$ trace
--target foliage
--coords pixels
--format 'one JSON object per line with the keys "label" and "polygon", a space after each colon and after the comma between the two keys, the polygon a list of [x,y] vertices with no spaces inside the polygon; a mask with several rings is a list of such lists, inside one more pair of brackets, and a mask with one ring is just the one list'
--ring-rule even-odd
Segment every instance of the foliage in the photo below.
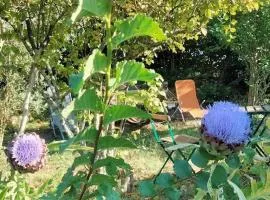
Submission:
{"label": "foliage", "polygon": [[[94,115],[94,119],[88,121],[89,127],[70,140],[60,144],[60,149],[64,150],[74,144],[82,144],[92,147],[93,150],[88,151],[84,151],[80,148],[73,149],[80,152],[80,156],[76,159],[63,178],[62,182],[57,188],[55,192],[43,197],[46,199],[67,199],[71,198],[86,199],[94,196],[98,199],[120,199],[115,179],[118,173],[119,167],[129,171],[131,167],[121,159],[110,157],[101,158],[97,156],[102,150],[122,147],[127,148],[137,148],[132,142],[124,138],[110,135],[109,125],[118,120],[134,117],[146,119],[151,117],[151,115],[133,106],[120,104],[112,103],[112,98],[116,96],[119,89],[124,85],[132,84],[138,81],[143,81],[149,84],[159,75],[153,71],[145,68],[144,64],[131,60],[123,61],[112,63],[113,50],[126,40],[140,36],[150,36],[155,40],[160,41],[166,38],[156,22],[144,15],[137,15],[131,18],[120,20],[112,24],[111,18],[112,2],[107,0],[102,2],[92,1],[80,0],[77,10],[73,13],[72,18],[73,22],[82,17],[99,17],[105,25],[105,34],[107,51],[105,55],[97,49],[92,52],[81,71],[71,76],[70,83],[72,90],[77,96],[62,112],[65,117],[69,116],[72,112],[81,113],[88,113]],[[102,83],[103,87],[98,84],[92,84],[96,77],[103,77],[99,81],[103,79]],[[102,175],[99,171],[100,167],[105,167],[107,173]],[[86,165],[88,170],[80,170],[79,165]],[[151,27],[151,31],[147,31],[146,26]]]}
{"label": "foliage", "polygon": [[[216,35],[220,42],[227,45],[231,47],[232,50],[236,52],[246,65],[247,69],[249,90],[249,96],[248,103],[251,104],[266,103],[263,101],[269,97],[267,97],[269,88],[269,53],[269,43],[267,39],[269,36],[269,16],[270,18],[269,6],[264,6],[264,7],[256,11],[249,13],[238,15],[231,19],[225,19],[221,17],[218,21],[211,26],[211,31]],[[234,25],[233,32],[228,34],[227,28],[233,20]]]}
{"label": "foliage", "polygon": [[[163,28],[167,30],[168,40],[167,42],[171,49],[175,50],[178,49],[184,49],[183,43],[187,40],[198,39],[200,35],[206,35],[207,31],[206,29],[208,22],[216,16],[223,14],[227,16],[236,15],[237,12],[248,12],[253,10],[257,10],[261,6],[269,2],[265,1],[254,0],[246,2],[247,1],[235,1],[233,2],[228,0],[214,1],[204,1],[196,2],[188,0],[182,1],[177,0],[171,1],[165,1],[161,0],[157,1],[149,0],[124,0],[116,3],[117,5],[115,12],[119,15],[124,16],[127,14],[132,16],[139,12],[148,14],[159,22]],[[131,52],[135,50],[129,49]],[[145,53],[142,50],[141,54]],[[143,49],[143,47],[139,48]]]}
{"label": "foliage", "polygon": [[23,176],[16,172],[12,172],[9,176],[10,177],[5,177],[1,176],[0,179],[0,199],[3,200],[11,200],[15,199],[19,200],[34,199],[39,199],[44,193],[52,181],[50,179],[37,189],[31,188],[25,180]]}
{"label": "foliage", "polygon": [[206,37],[201,37],[196,41],[191,41],[185,42],[185,51],[175,54],[168,51],[165,51],[158,53],[153,65],[151,65],[157,72],[161,74],[168,83],[170,89],[174,87],[175,80],[188,79],[192,79],[196,82],[197,94],[200,101],[205,100],[205,104],[213,103],[214,101],[225,100],[239,102],[239,103],[246,102],[246,95],[248,91],[248,87],[246,83],[246,76],[245,65],[242,60],[240,60],[238,55],[227,46],[221,45],[217,38],[210,32],[209,32]]}

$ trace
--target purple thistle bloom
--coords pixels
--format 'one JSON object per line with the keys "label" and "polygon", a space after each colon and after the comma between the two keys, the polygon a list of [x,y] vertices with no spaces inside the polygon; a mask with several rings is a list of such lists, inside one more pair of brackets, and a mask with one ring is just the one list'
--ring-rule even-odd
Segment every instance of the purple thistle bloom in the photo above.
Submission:
{"label": "purple thistle bloom", "polygon": [[31,134],[25,134],[17,136],[12,142],[8,149],[8,153],[14,167],[20,169],[22,169],[26,171],[36,171],[41,168],[44,164],[44,160],[46,152],[46,148],[45,141],[38,136],[38,135],[34,133],[29,133]]}
{"label": "purple thistle bloom", "polygon": [[213,105],[209,107],[207,113],[202,120],[202,124],[205,130],[204,133],[208,136],[215,138],[227,144],[233,145],[238,144],[242,144],[246,143],[249,139],[250,134],[251,130],[251,119],[245,111],[241,110],[238,105],[230,102],[215,102]]}

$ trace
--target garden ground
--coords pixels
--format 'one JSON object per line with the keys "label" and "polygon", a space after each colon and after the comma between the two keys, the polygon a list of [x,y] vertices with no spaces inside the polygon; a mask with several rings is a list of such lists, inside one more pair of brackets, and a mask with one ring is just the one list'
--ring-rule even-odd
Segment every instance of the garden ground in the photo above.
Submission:
{"label": "garden ground", "polygon": [[[149,128],[149,125],[145,125],[144,127],[131,131],[132,139],[138,146],[138,148],[134,150],[126,149],[117,150],[116,155],[122,158],[133,167],[134,184],[136,188],[137,180],[149,179],[153,178],[164,162],[166,158],[165,154],[155,141]],[[56,187],[61,180],[68,167],[70,167],[76,155],[69,151],[65,151],[63,154],[55,153],[47,155],[47,163],[44,168],[37,172],[32,174],[25,174],[27,182],[34,188],[51,179],[52,179],[51,189]],[[45,139],[47,143],[53,141],[54,137],[52,130],[48,128],[50,124],[38,121],[38,122],[29,123],[28,128],[28,132],[34,132],[39,133],[41,137]],[[197,128],[192,128],[184,123],[174,123],[175,130],[175,134],[182,134],[197,135]],[[8,173],[10,167],[2,150],[0,153],[0,168],[3,174]],[[128,199],[137,199],[138,196],[135,188],[132,193],[126,194]],[[186,191],[186,196],[194,195],[194,191],[189,191],[193,188],[185,187],[187,188],[182,188],[182,191]],[[172,163],[168,163],[163,172],[173,172],[173,167]],[[160,134],[165,136],[167,134],[166,129],[163,125],[157,126],[160,131]],[[6,139],[10,141],[10,138]]]}

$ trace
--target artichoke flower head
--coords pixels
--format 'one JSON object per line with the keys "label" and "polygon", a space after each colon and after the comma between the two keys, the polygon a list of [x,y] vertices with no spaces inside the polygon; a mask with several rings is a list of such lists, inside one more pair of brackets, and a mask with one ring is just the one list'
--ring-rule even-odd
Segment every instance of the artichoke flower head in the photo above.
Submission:
{"label": "artichoke flower head", "polygon": [[201,131],[201,144],[204,149],[209,153],[216,156],[226,156],[232,153],[239,152],[243,147],[249,140],[251,131],[251,120],[246,111],[242,110],[238,105],[233,103],[224,101],[225,102],[219,101],[221,102],[215,102],[212,106],[208,107],[208,111],[205,115],[202,120]]}
{"label": "artichoke flower head", "polygon": [[8,157],[11,163],[14,168],[21,172],[33,172],[37,171],[44,166],[45,162],[45,158],[47,149],[44,139],[41,139],[37,134],[33,133],[24,133],[26,134],[19,135],[11,141],[11,142],[8,147],[7,152]]}

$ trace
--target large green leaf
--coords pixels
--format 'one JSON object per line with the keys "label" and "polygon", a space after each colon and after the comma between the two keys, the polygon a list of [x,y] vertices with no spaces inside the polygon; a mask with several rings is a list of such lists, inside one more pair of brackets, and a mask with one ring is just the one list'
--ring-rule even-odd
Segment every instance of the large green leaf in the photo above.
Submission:
{"label": "large green leaf", "polygon": [[105,199],[103,198],[104,196],[106,200],[120,200],[121,198],[119,192],[115,191],[113,188],[113,186],[107,183],[102,183],[104,184],[99,185],[98,189],[99,195],[98,194],[97,199],[103,199],[101,200]]}
{"label": "large green leaf", "polygon": [[226,183],[227,179],[227,173],[224,167],[220,165],[217,165],[214,170],[211,176],[211,180],[212,186],[213,188],[217,188],[221,185],[225,183]]}
{"label": "large green leaf", "polygon": [[195,196],[194,195],[194,200],[203,200],[206,195],[207,195],[207,191],[205,191],[201,189],[198,189],[197,187],[197,192]]}
{"label": "large green leaf", "polygon": [[173,176],[171,174],[167,173],[163,173],[159,175],[156,180],[156,185],[157,183],[160,187],[164,188],[168,188],[168,187],[172,186],[173,182]]}
{"label": "large green leaf", "polygon": [[111,0],[79,0],[79,4],[75,12],[73,13],[71,18],[72,22],[75,22],[77,19],[78,18],[86,16],[93,16],[104,17],[110,13],[111,11]]}
{"label": "large green leaf", "polygon": [[175,160],[174,165],[174,170],[176,174],[176,176],[180,178],[180,179],[184,179],[188,178],[192,176],[192,169],[188,162],[189,161],[183,160]]}
{"label": "large green leaf", "polygon": [[90,142],[94,142],[95,139],[97,134],[97,130],[94,128],[88,128],[86,129],[82,132],[72,138],[71,138],[60,145],[60,152],[62,152],[67,149],[70,145],[84,141]]}
{"label": "large green leaf", "polygon": [[90,156],[91,158],[93,154],[89,152],[85,153],[84,153],[74,159],[74,161],[72,165],[72,167],[76,168],[77,166],[84,165],[88,165],[90,162]]}
{"label": "large green leaf", "polygon": [[103,109],[103,104],[100,97],[98,96],[95,90],[90,88],[86,90],[81,94],[67,106],[63,109],[62,114],[66,119],[72,112],[73,111],[83,111],[88,110],[97,112],[101,112]]}
{"label": "large green leaf", "polygon": [[155,40],[158,41],[162,41],[166,39],[166,37],[161,28],[160,28],[158,23],[156,22],[150,17],[140,14],[138,14],[132,18],[124,19],[126,20],[117,21],[114,26],[115,27],[115,31],[113,35],[112,42],[113,48],[117,48],[118,45],[125,41],[135,37],[144,36],[149,36]]}
{"label": "large green leaf", "polygon": [[125,162],[122,158],[106,157],[105,159],[97,160],[94,165],[94,169],[95,169],[105,166],[110,165],[114,165],[121,168],[128,170],[132,169],[131,168],[131,166],[129,164],[125,163]]}
{"label": "large green leaf", "polygon": [[113,122],[116,121],[123,119],[135,117],[143,119],[147,119],[151,118],[151,115],[135,107],[130,106],[126,105],[116,105],[112,106],[105,110],[104,123],[106,125],[108,125]]}
{"label": "large green leaf", "polygon": [[97,49],[95,49],[89,57],[85,64],[84,68],[83,69],[80,73],[76,74],[72,74],[69,79],[69,84],[74,94],[78,94],[79,92],[83,87],[84,83],[92,74],[97,73],[105,73],[108,61],[107,57],[99,50]]}
{"label": "large green leaf", "polygon": [[94,73],[105,73],[107,67],[108,61],[107,57],[100,51],[101,50],[95,49],[89,57],[86,63],[84,70],[84,80],[85,80]]}
{"label": "large green leaf", "polygon": [[99,150],[103,149],[116,148],[136,148],[136,145],[135,145],[130,141],[126,139],[122,138],[115,138],[111,136],[103,136],[105,137],[101,137],[98,144],[98,148]]}
{"label": "large green leaf", "polygon": [[240,200],[246,200],[246,198],[243,193],[241,189],[234,183],[232,181],[228,180],[229,185],[234,189],[234,191],[238,196]]}
{"label": "large green leaf", "polygon": [[91,178],[88,184],[91,185],[100,185],[104,183],[111,184],[109,185],[116,186],[117,184],[117,183],[114,179],[113,177],[107,175],[101,174],[94,174]]}
{"label": "large green leaf", "polygon": [[72,74],[69,78],[69,86],[71,87],[72,91],[74,94],[78,94],[79,92],[83,87],[84,83],[83,76],[83,72],[81,72],[77,74]]}
{"label": "large green leaf", "polygon": [[0,200],[5,200],[6,199],[6,195],[8,191],[8,188],[5,188],[1,191],[0,196]]}
{"label": "large green leaf", "polygon": [[[63,140],[61,141],[56,141],[48,144],[47,146],[49,150],[49,152],[61,152],[63,151],[63,147],[67,145],[68,142],[69,144],[69,140]],[[78,150],[85,151],[91,151],[89,152],[93,151],[93,147],[85,146],[83,146],[79,144],[72,144],[68,145],[65,149],[65,151],[72,151],[70,152],[76,151],[80,151]]]}
{"label": "large green leaf", "polygon": [[154,183],[151,181],[145,180],[147,181],[143,181],[139,182],[139,191],[141,195],[141,196],[146,197],[152,197],[156,195],[155,186],[154,188]]}
{"label": "large green leaf", "polygon": [[170,188],[166,188],[164,191],[164,196],[165,194],[166,199],[171,200],[179,200],[181,195],[181,191],[175,188],[171,187]]}
{"label": "large green leaf", "polygon": [[199,188],[203,190],[207,191],[207,183],[209,179],[210,175],[210,173],[208,172],[199,172],[201,173],[197,173],[196,176],[196,182],[197,188]]}
{"label": "large green leaf", "polygon": [[131,166],[129,164],[125,163],[123,159],[119,158],[119,159],[111,157],[107,157],[107,158],[96,161],[93,167],[96,169],[101,167],[105,167],[108,175],[114,176],[118,174],[118,168],[121,168],[127,170],[131,170]]}
{"label": "large green leaf", "polygon": [[237,168],[240,167],[240,160],[237,154],[232,154],[228,156],[225,160],[225,161],[229,167],[233,168]]}
{"label": "large green leaf", "polygon": [[202,148],[197,149],[192,155],[191,158],[192,163],[201,168],[202,168],[206,167],[209,161],[209,160],[213,159],[213,156],[212,156]]}
{"label": "large green leaf", "polygon": [[133,61],[124,61],[117,63],[116,68],[116,81],[114,87],[117,87],[125,83],[136,81],[151,81],[158,76],[158,74],[148,69],[146,69],[143,63],[138,62],[131,60]]}

